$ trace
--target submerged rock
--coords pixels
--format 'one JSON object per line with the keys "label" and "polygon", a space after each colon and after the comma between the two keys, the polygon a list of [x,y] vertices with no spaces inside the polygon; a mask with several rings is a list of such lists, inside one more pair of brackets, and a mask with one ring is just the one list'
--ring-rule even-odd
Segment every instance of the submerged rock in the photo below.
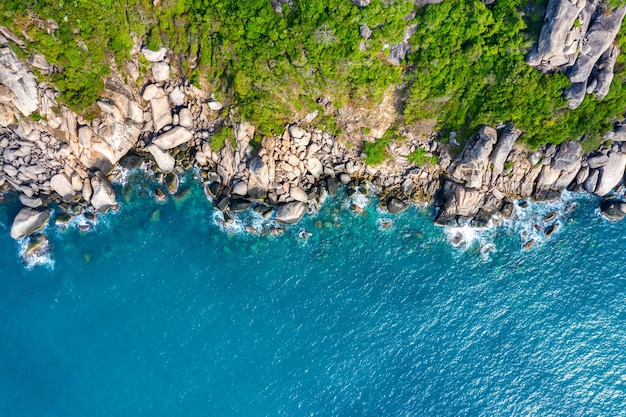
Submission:
{"label": "submerged rock", "polygon": [[165,184],[169,194],[174,194],[177,192],[179,185],[179,180],[177,175],[173,172],[169,172],[165,177]]}
{"label": "submerged rock", "polygon": [[71,214],[67,213],[60,213],[56,215],[55,222],[56,225],[63,225],[67,224],[72,221],[73,217]]}

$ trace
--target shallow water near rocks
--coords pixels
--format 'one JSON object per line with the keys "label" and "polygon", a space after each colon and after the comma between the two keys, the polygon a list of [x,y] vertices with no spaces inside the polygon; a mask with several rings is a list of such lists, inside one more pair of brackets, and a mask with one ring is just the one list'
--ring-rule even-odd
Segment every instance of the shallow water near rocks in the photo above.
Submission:
{"label": "shallow water near rocks", "polygon": [[[123,210],[102,217],[92,232],[82,233],[75,227],[46,229],[53,251],[46,264],[27,268],[19,258],[20,244],[10,239],[6,229],[19,207],[11,200],[0,205],[0,341],[0,416],[210,416],[361,416],[626,415],[626,277],[624,223],[601,220],[594,197],[570,196],[580,207],[568,214],[559,214],[560,228],[551,238],[539,238],[531,251],[524,251],[522,233],[540,221],[551,208],[535,204],[518,212],[519,220],[466,237],[470,242],[456,249],[448,241],[455,232],[433,226],[432,208],[412,208],[398,216],[378,212],[372,202],[364,215],[355,215],[343,199],[329,199],[317,215],[307,217],[277,238],[253,236],[242,231],[244,223],[238,220],[224,232],[199,186],[189,180],[181,186],[192,188],[185,200],[159,204],[132,180],[119,194]],[[309,239],[299,239],[302,229],[311,232]]]}

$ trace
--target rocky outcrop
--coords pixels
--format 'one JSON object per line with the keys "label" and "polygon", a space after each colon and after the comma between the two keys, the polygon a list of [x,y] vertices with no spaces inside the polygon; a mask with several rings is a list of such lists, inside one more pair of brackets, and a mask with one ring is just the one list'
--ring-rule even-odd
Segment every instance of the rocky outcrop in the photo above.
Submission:
{"label": "rocky outcrop", "polygon": [[[504,127],[498,132],[490,127],[483,127],[476,138],[469,143],[459,157],[454,160],[444,174],[446,178],[438,200],[440,208],[436,218],[437,223],[443,225],[469,225],[478,227],[487,225],[491,216],[502,214],[502,208],[510,199],[527,198],[538,200],[550,200],[558,198],[563,190],[572,184],[576,185],[587,179],[578,176],[583,167],[580,144],[573,142],[567,142],[558,146],[549,145],[531,153],[513,144],[521,132],[513,127]],[[607,185],[615,186],[614,177],[607,178]],[[595,183],[593,191],[597,190]]]}
{"label": "rocky outcrop", "polygon": [[44,228],[49,220],[50,214],[50,209],[42,209],[28,208],[28,207],[20,210],[13,222],[10,234],[13,239],[21,239]]}
{"label": "rocky outcrop", "polygon": [[29,116],[38,109],[39,104],[39,100],[37,88],[37,81],[25,65],[18,60],[14,52],[6,46],[0,48],[0,86],[6,87],[0,91],[0,103],[5,104],[12,104],[23,116]]}
{"label": "rocky outcrop", "polygon": [[626,10],[626,5],[612,10],[605,4],[600,4],[595,0],[549,0],[544,22],[536,47],[527,57],[527,63],[545,72],[566,71],[572,84],[565,94],[570,110],[580,106],[586,94],[595,94],[596,99],[603,99],[608,92],[613,76],[613,68],[619,51],[613,43],[620,29]]}

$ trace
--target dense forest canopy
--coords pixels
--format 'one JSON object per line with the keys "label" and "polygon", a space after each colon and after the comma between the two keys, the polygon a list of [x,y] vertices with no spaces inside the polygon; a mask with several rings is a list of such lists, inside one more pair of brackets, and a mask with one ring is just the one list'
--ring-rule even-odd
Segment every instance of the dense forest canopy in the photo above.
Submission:
{"label": "dense forest canopy", "polygon": [[[570,85],[563,74],[541,74],[523,61],[540,32],[546,0],[499,0],[488,6],[478,0],[447,0],[434,6],[415,6],[409,1],[373,0],[369,6],[360,8],[347,0],[295,0],[276,11],[268,0],[164,0],[156,7],[149,0],[30,0],[4,0],[0,5],[0,22],[27,40],[27,51],[17,51],[25,57],[36,50],[64,70],[51,76],[65,103],[79,111],[88,111],[103,89],[102,78],[108,74],[113,60],[123,69],[136,38],[152,49],[167,45],[177,56],[173,65],[179,66],[183,76],[235,108],[265,134],[278,133],[287,122],[319,108],[318,97],[330,98],[336,108],[349,104],[366,107],[380,101],[385,91],[403,84],[402,122],[410,124],[423,119],[434,120],[443,132],[457,132],[461,138],[469,135],[481,124],[513,123],[524,131],[523,140],[531,146],[582,138],[593,144],[610,127],[612,121],[623,116],[626,100],[624,56],[620,54],[610,94],[600,102],[589,98],[577,110],[567,110],[562,91]],[[410,28],[415,32],[410,39],[411,52],[400,66],[391,65],[387,58],[391,46],[402,41]],[[331,113],[316,120],[329,130],[337,129]],[[373,32],[367,41],[359,33],[359,28],[366,24]],[[626,38],[622,30],[617,41],[621,48]]]}

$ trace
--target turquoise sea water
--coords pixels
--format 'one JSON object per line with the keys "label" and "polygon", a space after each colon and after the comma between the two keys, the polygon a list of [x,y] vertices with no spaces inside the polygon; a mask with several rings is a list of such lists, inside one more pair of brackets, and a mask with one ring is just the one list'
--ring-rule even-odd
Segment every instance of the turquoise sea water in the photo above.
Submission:
{"label": "turquoise sea water", "polygon": [[[394,218],[377,212],[373,203],[365,215],[355,215],[341,199],[327,201],[317,216],[309,217],[279,238],[252,236],[232,228],[223,232],[200,188],[188,181],[192,191],[186,200],[158,205],[137,185],[120,192],[122,211],[103,218],[91,233],[47,228],[53,251],[49,264],[26,268],[19,257],[20,247],[3,228],[0,234],[0,416],[284,416],[626,416],[626,276],[624,222],[611,223],[599,218],[594,198],[577,197],[579,208],[558,218],[562,226],[552,238],[541,241],[530,251],[523,251],[521,233],[540,220],[551,207],[533,206],[521,212],[519,222],[481,233],[467,249],[453,248],[448,242],[455,233],[433,226],[430,208],[414,208]],[[0,225],[8,226],[18,207],[9,199],[0,208]],[[391,229],[381,228],[381,217],[393,220]],[[302,229],[313,233],[309,239],[298,238]]]}

